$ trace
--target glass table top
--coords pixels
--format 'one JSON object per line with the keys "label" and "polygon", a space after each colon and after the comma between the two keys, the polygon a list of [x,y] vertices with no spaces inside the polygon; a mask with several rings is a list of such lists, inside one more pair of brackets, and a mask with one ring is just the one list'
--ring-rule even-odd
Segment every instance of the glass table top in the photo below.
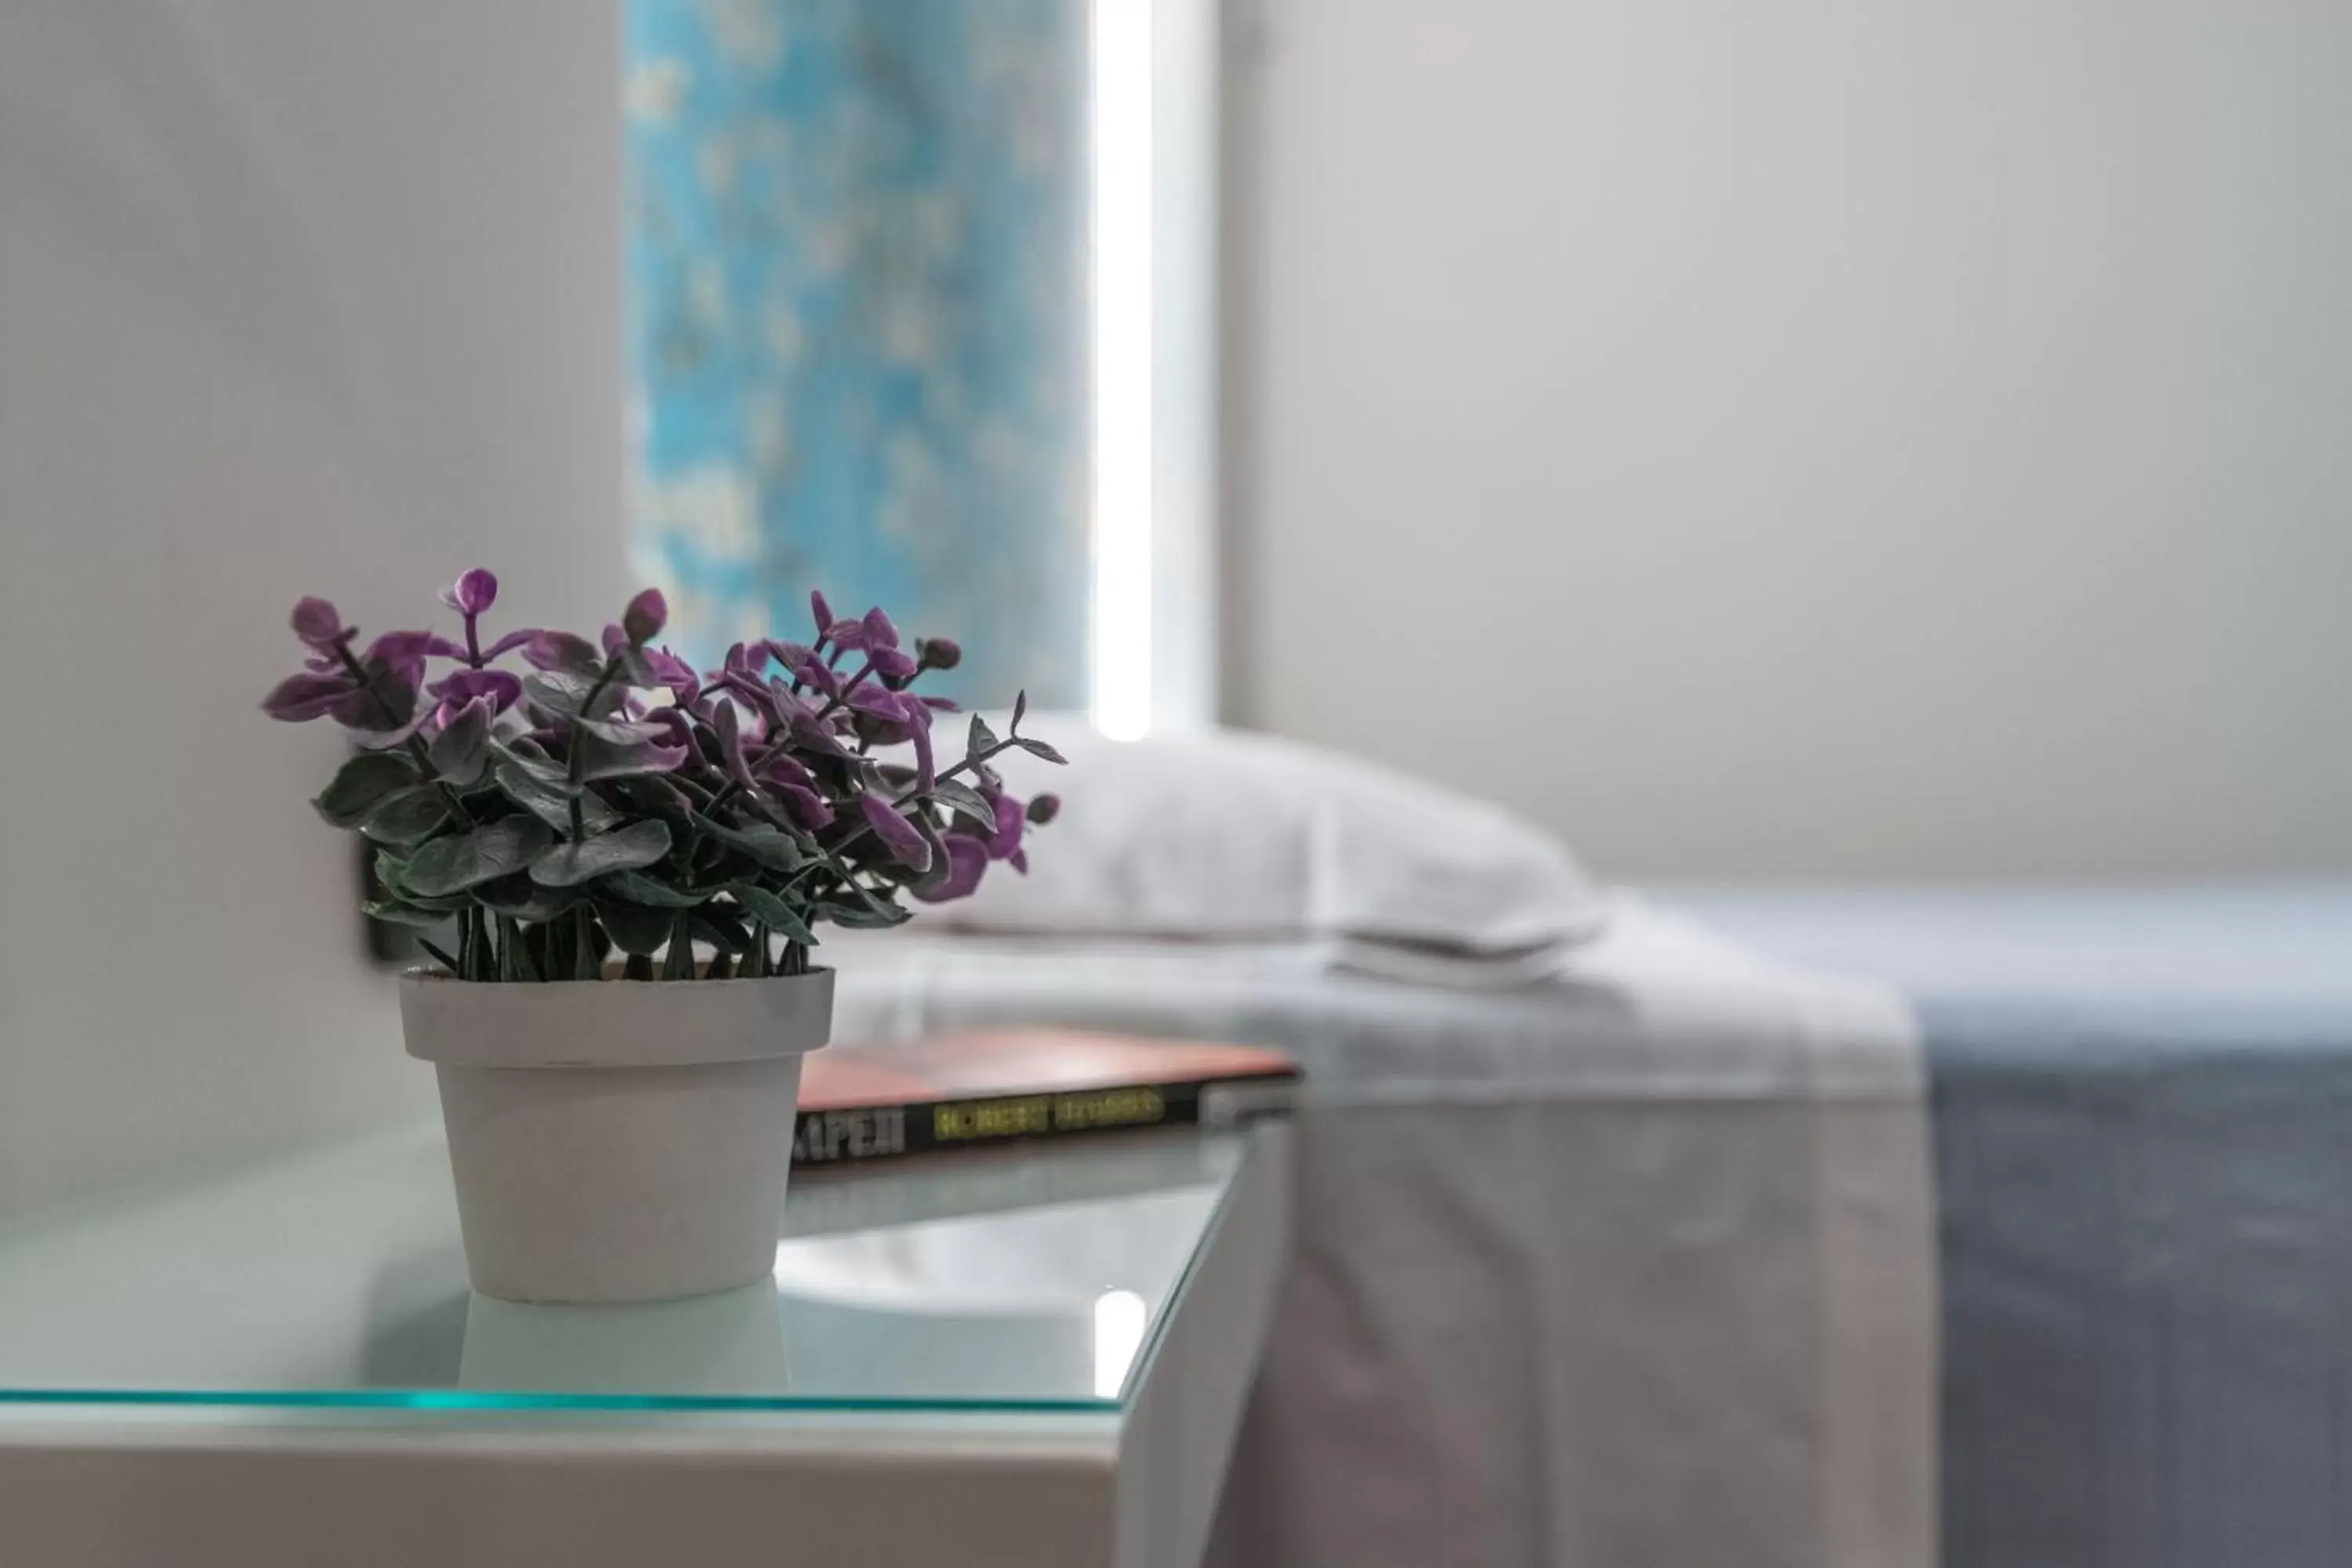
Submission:
{"label": "glass table top", "polygon": [[1247,1134],[1171,1131],[981,1151],[849,1170],[794,1173],[772,1279],[717,1297],[643,1306],[566,1308],[506,1304],[467,1290],[445,1148],[436,1123],[246,1168],[206,1182],[0,1227],[0,1407],[129,1405],[521,1409],[1118,1411],[1247,1157]]}

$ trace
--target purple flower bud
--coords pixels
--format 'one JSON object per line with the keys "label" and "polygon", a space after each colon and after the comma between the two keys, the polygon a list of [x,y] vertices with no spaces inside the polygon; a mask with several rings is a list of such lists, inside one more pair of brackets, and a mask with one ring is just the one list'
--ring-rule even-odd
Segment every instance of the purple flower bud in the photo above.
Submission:
{"label": "purple flower bud", "polygon": [[828,635],[835,621],[835,617],[824,596],[821,592],[813,590],[810,595],[810,602],[814,626],[821,639]]}
{"label": "purple flower bud", "polygon": [[915,676],[920,668],[915,658],[893,647],[877,647],[868,655],[877,673],[887,679],[904,681]]}
{"label": "purple flower bud", "polygon": [[960,645],[951,638],[940,637],[917,639],[916,649],[918,659],[923,668],[951,671],[961,664],[962,656]]}
{"label": "purple flower bud", "polygon": [[943,839],[950,868],[945,879],[928,891],[909,889],[914,898],[928,903],[940,903],[968,896],[977,889],[990,860],[985,845],[974,837],[954,833]]}
{"label": "purple flower bud", "polygon": [[860,811],[866,824],[891,852],[896,860],[919,873],[929,869],[931,859],[931,847],[913,824],[880,795],[869,793],[859,796]]}
{"label": "purple flower bud", "polygon": [[631,645],[641,647],[658,635],[667,624],[667,610],[665,597],[657,588],[647,587],[631,600],[624,614],[622,625]]}
{"label": "purple flower bud", "polygon": [[1061,805],[1060,796],[1051,793],[1043,793],[1032,798],[1028,804],[1026,815],[1029,823],[1035,826],[1045,826],[1054,821],[1058,815]]}
{"label": "purple flower bud", "polygon": [[996,829],[986,844],[991,859],[1006,859],[1019,851],[1025,817],[1021,804],[1009,796],[1000,795],[992,802],[996,821]]}
{"label": "purple flower bud", "polygon": [[487,569],[476,568],[467,572],[451,586],[440,592],[441,602],[469,618],[478,616],[489,608],[495,601],[499,586],[497,577]]}
{"label": "purple flower bud", "polygon": [[265,696],[259,707],[273,719],[284,721],[306,721],[324,715],[355,689],[349,675],[339,673],[306,672],[289,677]]}
{"label": "purple flower bud", "polygon": [[321,649],[331,647],[349,635],[342,626],[339,612],[331,602],[320,597],[304,597],[298,602],[290,615],[290,625],[299,640],[310,647]]}
{"label": "purple flower bud", "polygon": [[868,647],[897,649],[899,640],[897,629],[886,613],[878,605],[869,609],[862,619]]}

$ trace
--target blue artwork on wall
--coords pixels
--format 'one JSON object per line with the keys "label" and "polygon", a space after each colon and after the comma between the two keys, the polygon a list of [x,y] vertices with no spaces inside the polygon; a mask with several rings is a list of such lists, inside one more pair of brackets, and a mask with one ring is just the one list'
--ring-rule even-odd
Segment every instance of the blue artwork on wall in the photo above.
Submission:
{"label": "blue artwork on wall", "polygon": [[940,690],[1000,702],[1023,687],[1039,705],[1083,704],[1087,632],[1086,0],[629,0],[625,87],[630,174],[628,344],[635,386],[635,535],[643,572],[669,590],[682,651],[707,660],[738,638],[803,633],[812,586],[845,614],[882,603],[908,634],[956,637],[969,656]]}

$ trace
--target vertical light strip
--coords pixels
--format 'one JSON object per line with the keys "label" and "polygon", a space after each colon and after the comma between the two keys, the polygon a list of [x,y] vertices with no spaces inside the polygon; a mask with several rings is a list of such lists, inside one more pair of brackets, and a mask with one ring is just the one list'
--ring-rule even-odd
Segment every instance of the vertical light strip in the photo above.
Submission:
{"label": "vertical light strip", "polygon": [[1112,738],[1131,739],[1147,732],[1152,721],[1153,281],[1153,0],[1095,0],[1092,58],[1092,189],[1094,464],[1091,708],[1095,725]]}
{"label": "vertical light strip", "polygon": [[1129,1290],[1115,1289],[1100,1294],[1093,1307],[1094,1392],[1098,1399],[1117,1399],[1122,1392],[1129,1370],[1141,1347],[1149,1324],[1149,1308],[1142,1297]]}

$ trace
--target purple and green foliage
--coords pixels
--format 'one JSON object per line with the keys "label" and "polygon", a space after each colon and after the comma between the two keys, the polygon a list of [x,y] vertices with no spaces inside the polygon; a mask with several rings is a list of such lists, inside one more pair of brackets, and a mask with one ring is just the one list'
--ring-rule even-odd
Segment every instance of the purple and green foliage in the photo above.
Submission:
{"label": "purple and green foliage", "polygon": [[383,899],[366,907],[372,916],[425,929],[456,922],[457,952],[428,949],[458,978],[487,983],[599,979],[617,950],[625,979],[716,979],[804,973],[818,924],[886,928],[910,918],[901,896],[934,903],[971,894],[994,860],[1024,871],[1024,827],[1053,819],[1055,796],[1011,797],[993,763],[1011,750],[1061,763],[1051,745],[1018,733],[1023,700],[1004,738],[972,715],[959,757],[935,741],[933,726],[956,705],[911,690],[926,670],[954,668],[962,654],[949,639],[916,639],[909,649],[881,609],[842,620],[814,594],[813,641],[740,644],[708,675],[656,645],[667,614],[658,590],[641,592],[596,642],[555,630],[516,630],[485,644],[479,622],[498,596],[497,578],[477,568],[441,595],[464,623],[461,641],[425,631],[390,631],[364,643],[328,601],[304,598],[290,621],[310,657],[260,704],[277,720],[334,719],[357,748],[313,804],[325,820],[372,840]]}

